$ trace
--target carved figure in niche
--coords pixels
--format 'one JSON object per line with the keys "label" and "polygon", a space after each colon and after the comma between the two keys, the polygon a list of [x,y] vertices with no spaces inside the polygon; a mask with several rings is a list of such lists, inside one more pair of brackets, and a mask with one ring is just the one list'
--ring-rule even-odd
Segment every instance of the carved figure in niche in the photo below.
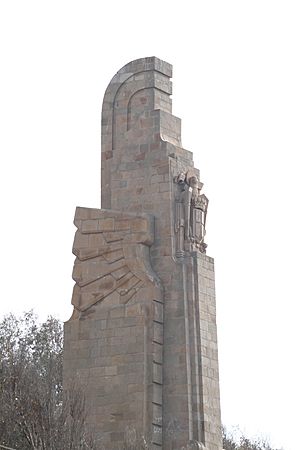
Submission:
{"label": "carved figure in niche", "polygon": [[195,173],[189,170],[187,173],[181,172],[174,180],[177,184],[179,188],[179,192],[176,197],[176,209],[175,213],[176,217],[175,222],[175,229],[177,240],[177,256],[183,256],[184,251],[190,251],[197,248],[200,252],[205,253],[207,245],[204,243],[206,219],[208,204],[208,199],[201,191],[203,184],[198,179]]}
{"label": "carved figure in niche", "polygon": [[191,190],[191,200],[189,206],[189,216],[190,220],[189,233],[189,238],[192,243],[196,245],[196,246],[204,254],[207,246],[204,242],[204,238],[206,233],[205,227],[206,223],[206,218],[208,205],[208,201],[207,197],[203,194],[201,194],[201,190],[204,184],[200,182],[195,174],[189,174],[189,171],[187,174],[187,183]]}

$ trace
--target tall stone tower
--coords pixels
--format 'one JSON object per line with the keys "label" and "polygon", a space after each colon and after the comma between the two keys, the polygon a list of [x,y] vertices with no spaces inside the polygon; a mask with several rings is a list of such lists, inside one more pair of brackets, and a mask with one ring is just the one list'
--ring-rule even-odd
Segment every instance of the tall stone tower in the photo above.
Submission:
{"label": "tall stone tower", "polygon": [[117,449],[131,429],[147,440],[151,449],[176,450],[182,448],[216,450],[222,449],[219,393],[214,270],[214,260],[206,255],[205,228],[208,200],[202,192],[199,170],[194,168],[192,153],[183,148],[181,142],[181,120],[172,115],[171,86],[172,66],[152,56],[130,62],[113,77],[104,95],[102,114],[102,140],[101,209],[77,208],[75,215],[76,232],[73,251],[76,256],[73,273],[75,284],[72,300],[75,312],[65,326],[64,380],[66,387],[74,375],[80,378],[85,391],[89,425],[94,435],[106,450]]}

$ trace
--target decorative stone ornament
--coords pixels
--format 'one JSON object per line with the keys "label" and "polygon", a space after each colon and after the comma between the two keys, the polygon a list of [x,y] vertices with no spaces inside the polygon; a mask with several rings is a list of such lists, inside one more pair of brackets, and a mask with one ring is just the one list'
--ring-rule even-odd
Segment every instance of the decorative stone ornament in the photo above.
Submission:
{"label": "decorative stone ornament", "polygon": [[176,255],[180,257],[183,256],[185,251],[199,250],[202,253],[206,253],[207,246],[204,242],[207,211],[208,205],[208,200],[206,196],[200,193],[204,183],[200,182],[195,174],[190,171],[186,174],[181,171],[178,176],[174,178],[175,183],[177,183],[179,192],[175,198],[175,210],[176,214],[175,225],[175,231],[177,235],[177,246]]}

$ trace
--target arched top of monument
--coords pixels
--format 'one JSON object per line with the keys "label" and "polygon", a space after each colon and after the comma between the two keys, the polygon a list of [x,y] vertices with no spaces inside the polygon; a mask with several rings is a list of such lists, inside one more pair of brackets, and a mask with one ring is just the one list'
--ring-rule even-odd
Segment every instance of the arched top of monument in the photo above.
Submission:
{"label": "arched top of monument", "polygon": [[112,79],[107,88],[104,96],[102,108],[102,152],[112,151],[118,144],[118,137],[124,138],[124,133],[129,131],[132,127],[137,119],[144,113],[148,113],[154,110],[161,110],[170,113],[172,112],[172,101],[170,97],[172,93],[172,83],[170,79],[172,75],[172,65],[155,57],[148,57],[135,60],[130,62],[120,69]]}
{"label": "arched top of monument", "polygon": [[[116,107],[116,98],[133,96],[139,90],[144,89],[155,88],[168,95],[171,95],[172,91],[172,84],[170,80],[172,76],[172,65],[156,57],[145,57],[130,62],[121,68],[113,77],[107,87],[104,95],[102,109],[102,117],[105,117],[108,112]],[[123,94],[125,90],[127,94]]]}
{"label": "arched top of monument", "polygon": [[170,78],[172,77],[172,65],[154,56],[152,57],[147,57],[134,60],[128,63],[119,70],[116,75],[124,73],[134,73],[143,71],[154,70],[162,73]]}
{"label": "arched top of monument", "polygon": [[117,176],[112,172],[120,172],[123,167],[136,166],[141,170],[151,165],[156,151],[158,157],[161,142],[168,142],[181,147],[181,135],[180,120],[172,115],[172,83],[170,79],[172,75],[172,65],[155,57],[149,57],[131,61],[119,70],[112,79],[107,88],[104,96],[102,108],[101,159],[102,172],[101,183],[102,206],[108,209],[112,207],[111,196],[112,176]]}
{"label": "arched top of monument", "polygon": [[169,78],[173,77],[172,76],[172,65],[154,56],[150,57],[140,58],[132,61],[123,66],[113,77],[110,82],[106,90],[107,91],[111,85],[123,83],[125,81],[129,78],[140,73],[150,71],[154,71],[159,72]]}

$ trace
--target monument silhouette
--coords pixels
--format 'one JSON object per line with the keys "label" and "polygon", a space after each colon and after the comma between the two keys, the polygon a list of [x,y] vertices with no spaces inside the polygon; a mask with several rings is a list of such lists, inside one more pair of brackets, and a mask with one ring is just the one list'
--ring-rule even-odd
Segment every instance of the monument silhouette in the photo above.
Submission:
{"label": "monument silhouette", "polygon": [[101,209],[78,207],[75,214],[76,231],[73,252],[76,256],[73,273],[75,284],[72,300],[75,312],[65,326],[64,377],[65,388],[75,376],[84,388],[87,411],[87,423],[95,439],[107,450],[118,449],[131,431],[146,439],[149,449],[178,450],[182,448],[216,450],[222,449],[219,390],[214,270],[214,260],[206,254],[205,232],[208,199],[204,193],[199,171],[194,166],[192,153],[181,146],[181,120],[172,115],[171,85],[172,65],[155,57],[134,60],[117,72],[108,86],[104,96],[102,116]]}

